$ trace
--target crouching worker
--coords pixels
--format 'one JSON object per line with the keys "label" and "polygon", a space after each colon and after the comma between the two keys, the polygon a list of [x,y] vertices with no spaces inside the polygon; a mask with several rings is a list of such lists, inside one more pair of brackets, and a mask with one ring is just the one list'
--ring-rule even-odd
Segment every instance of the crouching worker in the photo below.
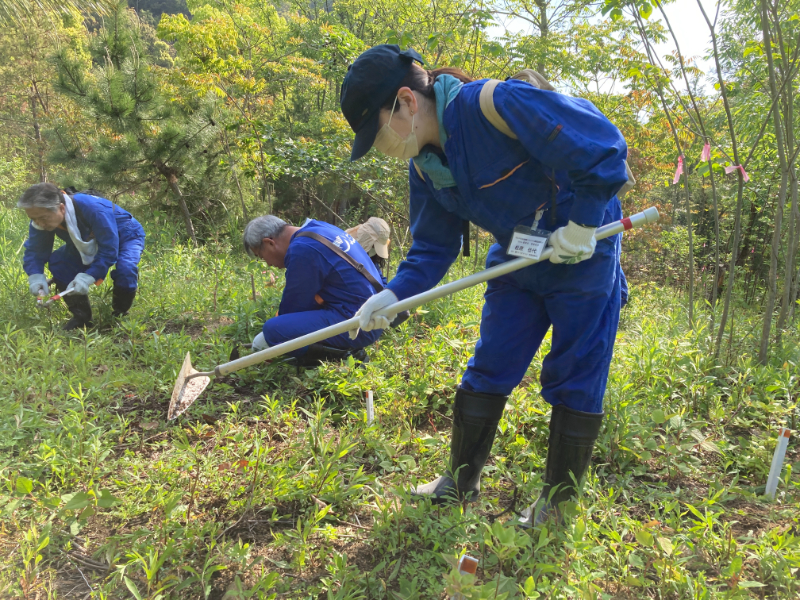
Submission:
{"label": "crouching worker", "polygon": [[[247,224],[243,236],[244,250],[251,256],[263,260],[270,266],[286,270],[285,286],[277,316],[268,320],[253,341],[252,349],[256,351],[288,341],[349,319],[368,298],[384,287],[380,283],[381,275],[364,249],[348,234],[335,226],[310,219],[303,227],[291,226],[276,216],[266,215],[254,219]],[[290,353],[301,366],[313,366],[324,360],[330,361],[341,360],[351,355],[358,360],[366,360],[364,348],[378,340],[383,330],[361,332],[353,341],[346,333]]]}
{"label": "crouching worker", "polygon": [[[49,292],[44,266],[48,265],[59,293],[70,288],[72,292],[62,298],[73,316],[62,328],[67,331],[92,325],[92,311],[88,296],[90,285],[102,282],[111,266],[116,265],[110,276],[114,282],[112,304],[113,314],[116,318],[127,313],[133,303],[138,284],[138,266],[145,244],[145,233],[140,223],[129,213],[107,199],[86,193],[67,194],[50,183],[38,183],[24,192],[17,204],[30,217],[29,236],[24,245],[23,267],[29,279],[30,292],[35,296],[46,296]],[[65,242],[58,250],[52,251],[56,235]]]}

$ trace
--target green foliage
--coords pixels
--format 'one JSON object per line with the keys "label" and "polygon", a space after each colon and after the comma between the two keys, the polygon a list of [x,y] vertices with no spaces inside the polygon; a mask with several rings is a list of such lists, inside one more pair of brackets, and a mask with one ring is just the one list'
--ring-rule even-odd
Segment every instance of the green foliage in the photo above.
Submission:
{"label": "green foliage", "polygon": [[[584,492],[563,527],[552,524],[528,532],[514,528],[515,514],[539,492],[547,439],[548,406],[540,399],[536,381],[548,339],[503,417],[478,505],[435,508],[411,502],[406,489],[441,472],[448,455],[449,403],[478,335],[481,290],[470,290],[428,306],[370,348],[370,363],[329,364],[301,371],[278,360],[215,380],[189,412],[175,423],[164,420],[172,385],[186,350],[201,369],[226,361],[233,344],[249,341],[279,301],[281,280],[222,243],[196,249],[173,244],[177,225],[163,215],[138,214],[149,234],[141,272],[141,292],[129,316],[113,325],[107,288],[91,292],[99,329],[83,335],[58,332],[66,311],[39,312],[28,295],[16,250],[28,232],[21,212],[0,209],[0,297],[6,316],[0,335],[0,517],[9,547],[18,548],[0,572],[0,587],[10,596],[56,593],[65,579],[84,586],[78,567],[95,590],[107,597],[160,598],[251,598],[304,597],[421,599],[459,593],[464,598],[600,597],[605,593],[637,597],[656,594],[717,598],[797,595],[800,545],[795,529],[800,499],[800,456],[792,442],[775,504],[761,497],[779,424],[791,424],[797,409],[798,331],[793,331],[768,367],[755,364],[753,338],[738,335],[724,362],[713,360],[708,333],[687,328],[681,299],[669,290],[637,286],[624,313],[606,398],[607,416]],[[463,552],[480,560],[477,577],[461,575],[452,567]],[[367,426],[363,401],[365,390],[374,390],[377,421]],[[739,306],[734,327],[747,331],[751,313]],[[455,264],[450,278],[472,270],[466,261]],[[259,296],[252,298],[251,273]]]}
{"label": "green foliage", "polygon": [[48,13],[56,15],[69,14],[79,12],[94,12],[102,14],[109,12],[113,4],[113,0],[30,0],[26,1],[16,0],[1,0],[0,5],[0,21],[5,26],[16,26],[21,25],[28,19],[34,18],[37,14]]}
{"label": "green foliage", "polygon": [[[61,49],[56,56],[59,89],[79,104],[87,117],[93,117],[99,124],[92,139],[68,135],[68,131],[56,131],[60,145],[52,158],[74,170],[65,183],[114,189],[133,189],[160,181],[164,190],[177,201],[189,235],[195,238],[190,211],[203,206],[205,194],[213,193],[219,162],[214,144],[216,138],[215,103],[214,97],[189,99],[185,102],[173,102],[164,93],[156,61],[163,52],[148,34],[148,26],[137,19],[134,13],[120,4],[116,10],[89,39],[88,59],[67,48]],[[190,204],[186,200],[187,196],[196,200]]]}
{"label": "green foliage", "polygon": [[163,14],[173,15],[174,14],[182,14],[188,17],[190,16],[186,0],[128,0],[128,6],[141,13],[145,11],[154,18],[155,23],[158,23]]}
{"label": "green foliage", "polygon": [[[12,156],[7,158],[0,158],[0,197],[12,200],[18,198],[24,190],[27,176],[27,166],[21,157]],[[8,205],[12,204],[9,200]]]}
{"label": "green foliage", "polygon": [[[139,17],[122,2],[101,19],[67,12],[34,14],[0,33],[0,191],[8,208],[25,185],[42,179],[100,189],[133,209],[148,231],[139,296],[130,316],[113,324],[108,286],[91,292],[99,329],[81,334],[60,334],[63,306],[39,313],[28,296],[18,257],[28,226],[20,213],[0,207],[0,300],[4,308],[0,340],[0,495],[5,570],[0,570],[0,596],[31,598],[93,592],[98,598],[428,598],[458,593],[464,598],[795,597],[800,559],[797,526],[800,456],[792,443],[775,504],[761,498],[779,424],[796,428],[800,331],[789,318],[764,365],[754,359],[761,301],[780,178],[760,18],[750,2],[729,2],[714,29],[735,135],[752,180],[745,189],[741,248],[732,248],[737,193],[732,143],[717,76],[704,90],[703,72],[685,56],[649,57],[646,45],[670,41],[657,2],[559,0],[533,3],[503,0],[478,5],[460,0],[403,3],[191,0],[186,4],[139,0]],[[393,268],[408,246],[408,164],[373,153],[355,164],[348,161],[352,133],[338,110],[338,91],[350,63],[365,49],[380,42],[416,47],[433,66],[458,66],[474,77],[506,78],[525,66],[539,69],[561,90],[589,99],[623,131],[638,186],[623,199],[626,214],[655,203],[664,215],[658,228],[626,233],[623,263],[634,285],[632,304],[623,314],[606,400],[607,417],[583,496],[569,508],[567,525],[517,531],[513,516],[540,491],[549,413],[536,385],[545,344],[505,413],[477,506],[435,508],[412,504],[406,489],[441,472],[447,458],[449,404],[478,335],[482,289],[470,290],[420,309],[403,328],[385,333],[363,367],[351,361],[302,371],[280,360],[216,380],[180,422],[163,420],[177,368],[188,350],[201,369],[225,362],[233,345],[249,341],[278,306],[282,277],[236,251],[243,217],[274,211],[297,223],[308,215],[351,226],[377,213],[393,224]],[[704,289],[693,308],[718,325],[723,306],[710,306],[711,286],[726,287],[725,264],[736,274],[731,312],[717,357],[707,319],[685,323],[691,215],[695,266]],[[772,4],[773,51],[780,78],[790,76],[800,22],[794,0]],[[788,80],[778,107],[788,138],[796,128],[796,86]],[[688,205],[671,182],[678,140],[687,161]],[[465,552],[481,560],[477,577],[458,574],[454,560]],[[367,427],[362,401],[365,390],[375,393],[378,420]],[[532,29],[498,34],[498,22],[511,14]],[[712,143],[712,170],[698,158],[706,136]],[[460,260],[448,277],[463,275],[480,263]],[[481,233],[474,242],[483,257],[491,240]],[[716,241],[720,246],[721,280],[714,280]],[[791,256],[784,243],[779,264]]]}

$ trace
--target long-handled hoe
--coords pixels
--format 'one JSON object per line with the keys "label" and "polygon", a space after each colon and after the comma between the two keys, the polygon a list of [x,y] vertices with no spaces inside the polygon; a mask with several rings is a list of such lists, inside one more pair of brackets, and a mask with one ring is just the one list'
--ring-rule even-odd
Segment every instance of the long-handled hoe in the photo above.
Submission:
{"label": "long-handled hoe", "polygon": [[[350,331],[358,327],[359,320],[356,316],[345,321],[235,360],[216,366],[212,371],[198,372],[192,367],[190,354],[187,353],[174,387],[168,413],[168,420],[176,418],[189,408],[209,384],[211,376],[223,376],[242,369],[283,355],[287,353]],[[460,291],[549,258],[553,248],[546,247],[538,259],[518,258],[435,288],[400,301],[382,311],[384,313],[396,313],[416,308],[428,302]],[[660,217],[656,207],[650,207],[644,211],[596,229],[595,239],[600,240],[656,221]]]}

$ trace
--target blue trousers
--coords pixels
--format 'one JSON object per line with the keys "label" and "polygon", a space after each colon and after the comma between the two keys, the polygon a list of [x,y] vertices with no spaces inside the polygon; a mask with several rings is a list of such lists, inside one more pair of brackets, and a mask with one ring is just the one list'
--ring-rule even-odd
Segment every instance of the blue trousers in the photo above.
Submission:
{"label": "blue trousers", "polygon": [[[264,323],[262,330],[266,342],[272,346],[288,341],[341,322],[345,320],[342,314],[334,310],[322,308],[318,310],[284,314],[270,319]],[[321,342],[327,346],[341,350],[351,349],[355,350],[363,348],[375,342],[382,334],[384,330],[376,330],[368,332],[361,331],[355,340],[351,340],[347,332]],[[288,356],[300,356],[307,351],[307,347],[288,354]]]}
{"label": "blue trousers", "polygon": [[[553,406],[562,404],[572,409],[592,413],[601,413],[607,380],[620,313],[619,239],[619,235],[598,242],[593,258],[574,265],[554,264],[547,261],[487,282],[481,325],[481,336],[462,380],[463,388],[477,392],[508,395],[522,380],[548,329],[553,326],[551,350],[543,360],[541,372],[542,397]],[[503,248],[495,244],[487,258],[487,268],[509,260]]]}
{"label": "blue trousers", "polygon": [[[140,224],[136,221],[134,226],[128,227],[123,230],[119,231],[119,247],[117,261],[111,275],[115,286],[125,290],[135,290],[138,286],[139,265],[145,242],[145,234]],[[51,254],[48,263],[49,268],[55,280],[64,287],[68,285],[78,273],[86,272],[89,266],[83,264],[80,255],[72,245],[66,244]]]}

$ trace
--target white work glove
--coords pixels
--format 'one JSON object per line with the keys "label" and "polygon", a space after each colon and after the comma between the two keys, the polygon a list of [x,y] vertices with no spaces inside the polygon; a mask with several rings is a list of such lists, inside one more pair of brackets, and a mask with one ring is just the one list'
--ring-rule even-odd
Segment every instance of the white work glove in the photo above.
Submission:
{"label": "white work glove", "polygon": [[74,293],[80,295],[88,295],[89,289],[90,286],[95,283],[96,279],[85,273],[79,273],[67,287],[67,289],[72,288]]}
{"label": "white work glove", "polygon": [[357,312],[354,316],[359,317],[359,327],[349,332],[349,338],[355,340],[359,333],[359,330],[368,331],[379,329],[388,329],[398,312],[391,313],[385,316],[373,316],[373,314],[390,305],[399,301],[397,297],[390,289],[385,289],[379,293],[370,297]]}
{"label": "white work glove", "polygon": [[262,331],[253,339],[251,348],[254,352],[263,350],[269,347],[269,345],[266,341]]}
{"label": "white work glove", "polygon": [[41,297],[48,295],[48,287],[47,278],[42,274],[33,274],[28,276],[30,292],[33,296]]}
{"label": "white work glove", "polygon": [[592,257],[597,242],[594,237],[596,227],[584,227],[573,222],[569,221],[567,226],[558,229],[552,233],[549,239],[549,245],[554,249],[549,259],[553,263],[575,264]]}

